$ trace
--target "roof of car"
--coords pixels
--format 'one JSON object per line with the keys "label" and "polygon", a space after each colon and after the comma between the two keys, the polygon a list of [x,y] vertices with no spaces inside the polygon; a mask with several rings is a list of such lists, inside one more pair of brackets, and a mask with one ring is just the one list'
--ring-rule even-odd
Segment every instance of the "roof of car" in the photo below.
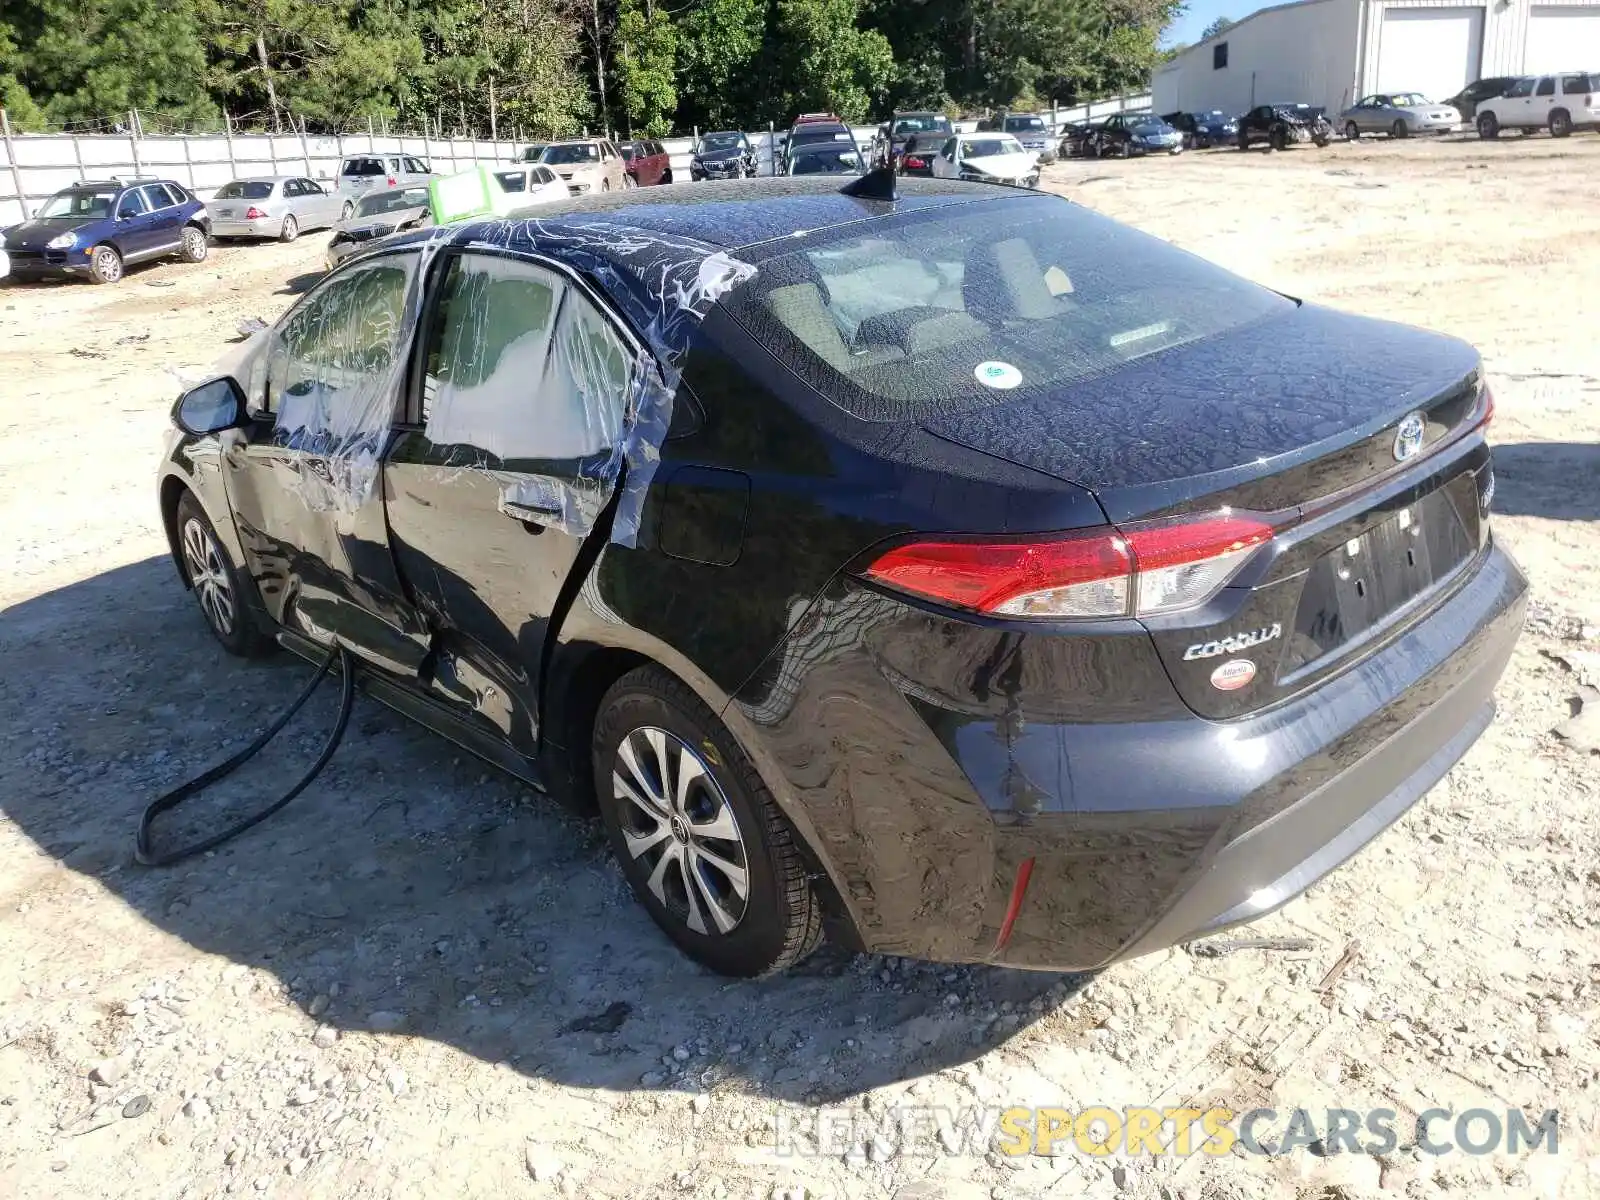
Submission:
{"label": "roof of car", "polygon": [[[692,239],[728,252],[792,235],[798,231],[820,229],[884,215],[885,205],[844,196],[837,179],[777,177],[732,181],[710,181],[683,188],[640,189],[578,197],[552,205],[529,206],[513,211],[508,218],[469,221],[453,227],[452,241],[459,245],[487,239],[492,232],[496,243],[506,245],[504,225],[515,226],[520,218],[536,218],[549,228],[571,222],[573,228],[593,231],[597,225],[613,225],[617,229],[659,233],[662,237]],[[897,181],[899,196],[894,212],[907,212],[993,199],[1015,191],[958,181],[907,177]],[[397,238],[393,244],[439,237],[435,232]],[[528,234],[525,249],[534,249],[534,238]],[[520,240],[513,228],[510,249]]]}

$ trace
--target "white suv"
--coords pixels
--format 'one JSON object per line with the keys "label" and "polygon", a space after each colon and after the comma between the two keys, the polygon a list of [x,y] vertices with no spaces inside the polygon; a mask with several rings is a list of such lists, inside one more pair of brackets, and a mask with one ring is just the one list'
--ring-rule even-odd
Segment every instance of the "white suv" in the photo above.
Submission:
{"label": "white suv", "polygon": [[1480,102],[1477,108],[1476,125],[1480,138],[1496,138],[1501,129],[1514,128],[1529,132],[1537,128],[1548,128],[1553,136],[1565,137],[1575,128],[1600,128],[1600,73],[1579,71],[1527,77],[1519,80],[1503,95]]}

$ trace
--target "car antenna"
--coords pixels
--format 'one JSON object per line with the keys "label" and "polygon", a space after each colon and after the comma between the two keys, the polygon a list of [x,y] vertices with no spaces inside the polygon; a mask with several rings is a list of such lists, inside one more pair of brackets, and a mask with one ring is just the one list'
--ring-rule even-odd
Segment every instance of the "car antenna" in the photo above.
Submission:
{"label": "car antenna", "polygon": [[889,166],[880,166],[851,182],[841,189],[841,194],[854,198],[894,203],[898,201],[897,178],[894,169]]}

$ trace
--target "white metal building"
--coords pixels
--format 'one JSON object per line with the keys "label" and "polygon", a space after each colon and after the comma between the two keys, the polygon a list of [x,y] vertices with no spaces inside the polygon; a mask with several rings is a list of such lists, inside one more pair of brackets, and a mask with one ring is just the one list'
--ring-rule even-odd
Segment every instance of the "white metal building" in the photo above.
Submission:
{"label": "white metal building", "polygon": [[1433,100],[1445,100],[1477,78],[1573,70],[1600,71],[1600,1],[1588,0],[1489,0],[1479,5],[1450,0],[1299,0],[1254,12],[1216,36],[1180,53],[1155,73],[1152,90],[1154,112],[1221,110],[1237,114],[1261,103],[1300,102],[1326,106],[1332,114],[1373,92],[1415,91]]}

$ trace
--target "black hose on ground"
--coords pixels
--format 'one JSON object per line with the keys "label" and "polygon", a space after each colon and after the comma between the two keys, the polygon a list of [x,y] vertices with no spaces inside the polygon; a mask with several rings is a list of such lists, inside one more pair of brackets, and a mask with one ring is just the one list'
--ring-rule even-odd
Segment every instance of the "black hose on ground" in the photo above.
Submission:
{"label": "black hose on ground", "polygon": [[[327,765],[346,731],[354,700],[354,667],[342,645],[332,648],[311,680],[290,706],[244,749],[201,775],[158,797],[146,807],[137,829],[135,860],[148,867],[166,867],[204,853],[238,836],[281,810],[299,795]],[[316,760],[289,791],[272,804],[244,818],[220,832],[201,841],[159,854],[152,849],[152,826],[156,817],[173,809],[238,769],[271,741],[305,704],[337,662],[341,676],[341,696],[337,719]]]}

